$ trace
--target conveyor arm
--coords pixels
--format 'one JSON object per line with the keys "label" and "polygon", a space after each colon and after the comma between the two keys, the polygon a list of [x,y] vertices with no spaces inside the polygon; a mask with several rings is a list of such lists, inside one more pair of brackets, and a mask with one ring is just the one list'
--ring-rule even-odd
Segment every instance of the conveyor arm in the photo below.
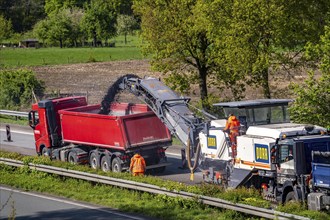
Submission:
{"label": "conveyor arm", "polygon": [[190,99],[178,96],[176,93],[157,79],[153,78],[146,78],[142,79],[137,77],[125,77],[119,88],[127,90],[135,95],[149,106],[173,134],[175,134],[184,145],[188,146],[188,137],[191,144],[195,151],[199,142],[198,137],[199,132],[204,128],[204,122],[200,118],[196,117],[188,107],[188,103]]}

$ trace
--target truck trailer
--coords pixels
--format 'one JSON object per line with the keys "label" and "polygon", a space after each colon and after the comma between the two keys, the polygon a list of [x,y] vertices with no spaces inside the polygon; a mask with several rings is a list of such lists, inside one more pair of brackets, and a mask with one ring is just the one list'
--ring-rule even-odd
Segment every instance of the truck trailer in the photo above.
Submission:
{"label": "truck trailer", "polygon": [[33,128],[34,132],[36,152],[40,155],[50,156],[51,158],[74,163],[81,164],[89,163],[92,168],[100,168],[104,171],[111,171],[117,172],[128,171],[131,157],[136,153],[139,153],[146,159],[147,169],[153,169],[158,172],[162,172],[168,164],[165,152],[166,148],[171,145],[172,140],[171,135],[166,127],[150,109],[147,105],[141,104],[119,103],[112,103],[109,108],[110,115],[99,114],[101,105],[87,105],[86,97],[66,97],[64,98],[46,99],[32,105],[32,109],[29,113],[29,124]]}

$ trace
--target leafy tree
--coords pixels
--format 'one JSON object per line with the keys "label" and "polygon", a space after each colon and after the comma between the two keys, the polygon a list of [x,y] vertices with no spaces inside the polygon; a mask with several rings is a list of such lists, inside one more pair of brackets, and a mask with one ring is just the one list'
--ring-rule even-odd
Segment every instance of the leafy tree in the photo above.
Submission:
{"label": "leafy tree", "polygon": [[35,74],[30,70],[21,69],[13,70],[8,70],[4,69],[0,71],[0,85],[1,89],[0,98],[0,108],[5,109],[18,109],[30,105],[32,100],[32,91],[38,97],[42,97],[44,90],[44,83],[36,78]]}
{"label": "leafy tree", "polygon": [[329,11],[329,5],[327,0],[314,1],[312,0],[293,0],[289,1],[283,0],[250,0],[246,1],[242,0],[213,0],[205,2],[211,10],[206,20],[210,27],[209,32],[214,37],[214,52],[219,54],[215,60],[221,68],[219,71],[219,78],[224,80],[228,84],[234,83],[238,80],[243,80],[251,85],[261,86],[264,91],[264,97],[271,98],[271,90],[269,84],[271,74],[276,74],[279,68],[288,68],[290,64],[296,65],[296,59],[302,51],[301,49],[307,41],[317,42],[318,38],[323,31],[324,21]]}
{"label": "leafy tree", "polygon": [[59,42],[61,48],[65,42],[69,42],[73,45],[77,46],[77,42],[83,40],[83,33],[81,27],[81,23],[83,15],[83,9],[73,8],[71,9],[63,9],[61,12],[52,14],[47,18],[38,22],[34,27],[33,31],[36,36],[45,43],[47,41],[53,43]]}
{"label": "leafy tree", "polygon": [[85,36],[82,29],[82,21],[84,14],[83,10],[75,7],[71,9],[69,14],[68,14],[70,21],[71,25],[70,40],[71,40],[73,45],[76,46],[77,46],[78,41],[83,41]]}
{"label": "leafy tree", "polygon": [[[188,78],[180,77],[180,80],[184,79],[189,80],[194,80],[198,81],[201,99],[206,100],[208,95],[207,86],[207,77],[214,69],[213,57],[211,57],[212,41],[207,34],[207,26],[204,22],[204,17],[200,8],[203,1],[189,0],[184,1],[180,0],[135,0],[133,3],[133,9],[137,14],[141,16],[141,22],[142,36],[147,42],[143,49],[143,53],[152,55],[151,65],[156,69],[165,73],[171,73],[169,81],[176,81],[175,74],[188,74]],[[207,107],[204,101],[204,107]]]}
{"label": "leafy tree", "polygon": [[3,17],[5,16],[0,15],[0,42],[1,44],[2,40],[10,38],[12,33],[12,25],[10,20],[7,20]]}
{"label": "leafy tree", "polygon": [[50,28],[50,24],[49,19],[44,19],[35,24],[33,31],[35,36],[40,40],[42,40],[42,41],[44,45],[46,40],[47,40],[49,36],[49,32],[48,32]]}
{"label": "leafy tree", "polygon": [[125,46],[127,43],[127,36],[128,34],[132,34],[133,32],[137,27],[137,22],[134,16],[126,15],[118,15],[117,20],[117,26],[116,24],[118,34],[123,34],[125,38]]}
{"label": "leafy tree", "polygon": [[0,0],[0,9],[5,18],[12,21],[13,28],[14,32],[22,33],[31,30],[35,23],[40,20],[45,18],[44,6],[45,0]]}
{"label": "leafy tree", "polygon": [[133,1],[131,0],[121,0],[120,3],[119,9],[118,12],[119,14],[128,15],[133,15],[132,4],[133,6]]}
{"label": "leafy tree", "polygon": [[308,60],[315,62],[317,68],[321,70],[321,77],[317,79],[313,71],[309,73],[309,77],[304,84],[293,84],[294,93],[296,96],[296,100],[290,108],[291,117],[294,121],[299,122],[306,123],[315,124],[326,127],[330,127],[330,80],[330,27],[326,25],[325,30],[325,34],[321,37],[321,41],[319,44],[315,44],[309,43],[306,47],[306,52],[305,54]]}
{"label": "leafy tree", "polygon": [[97,45],[97,40],[105,39],[106,40],[116,35],[116,31],[115,26],[117,14],[117,10],[120,4],[119,1],[113,0],[91,0],[90,4],[85,4],[85,13],[83,19],[83,29],[87,32],[88,36],[92,38],[94,47],[98,46]]}
{"label": "leafy tree", "polygon": [[63,9],[80,8],[82,9],[84,4],[90,2],[90,0],[45,0],[45,12],[49,15],[53,13],[57,13]]}
{"label": "leafy tree", "polygon": [[51,14],[49,17],[48,24],[48,38],[49,38],[51,42],[58,42],[61,49],[63,46],[63,44],[65,40],[69,39],[72,29],[71,21],[69,16],[70,10],[66,9],[67,10],[63,10],[58,13]]}

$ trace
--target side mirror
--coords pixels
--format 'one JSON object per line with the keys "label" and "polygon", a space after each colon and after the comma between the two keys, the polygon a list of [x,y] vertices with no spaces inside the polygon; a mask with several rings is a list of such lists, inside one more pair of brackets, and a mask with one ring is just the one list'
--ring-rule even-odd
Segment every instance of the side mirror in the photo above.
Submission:
{"label": "side mirror", "polygon": [[35,120],[33,119],[35,119],[35,115],[34,111],[30,111],[28,114],[29,126],[33,129],[35,129],[35,123],[34,125]]}
{"label": "side mirror", "polygon": [[272,146],[270,150],[271,159],[271,163],[274,164],[279,164],[279,149],[278,144],[277,146],[276,144]]}

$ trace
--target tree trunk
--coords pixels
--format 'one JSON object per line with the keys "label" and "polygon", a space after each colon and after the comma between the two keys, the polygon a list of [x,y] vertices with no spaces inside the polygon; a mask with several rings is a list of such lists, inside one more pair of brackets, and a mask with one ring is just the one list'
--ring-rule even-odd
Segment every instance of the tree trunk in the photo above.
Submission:
{"label": "tree trunk", "polygon": [[93,46],[96,47],[97,47],[97,38],[96,31],[94,31],[93,34]]}
{"label": "tree trunk", "polygon": [[208,108],[208,104],[207,106],[206,101],[208,96],[207,87],[207,68],[205,67],[201,67],[199,70],[199,82],[200,94],[202,102],[202,107],[207,110]]}
{"label": "tree trunk", "polygon": [[63,46],[63,40],[61,39],[59,40],[60,44],[60,48],[64,47]]}
{"label": "tree trunk", "polygon": [[127,43],[127,33],[124,34],[125,38],[125,46]]}
{"label": "tree trunk", "polygon": [[262,82],[261,82],[264,93],[264,98],[266,98],[270,99],[271,97],[270,91],[269,80],[268,68],[264,68],[266,69],[263,69],[261,75],[262,73]]}

